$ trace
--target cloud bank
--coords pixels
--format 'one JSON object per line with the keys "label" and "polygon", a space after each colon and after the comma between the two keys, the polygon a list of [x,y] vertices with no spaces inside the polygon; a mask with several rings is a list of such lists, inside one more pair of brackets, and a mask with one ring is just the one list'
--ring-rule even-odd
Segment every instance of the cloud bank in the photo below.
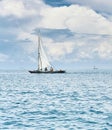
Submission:
{"label": "cloud bank", "polygon": [[102,13],[107,13],[112,14],[112,1],[110,0],[64,0],[67,2],[73,4],[77,4],[85,6],[92,8],[92,9]]}
{"label": "cloud bank", "polygon": [[112,24],[109,20],[105,18],[101,15],[96,13],[96,12],[91,9],[84,7],[82,7],[78,5],[72,5],[68,7],[67,6],[61,7],[48,8],[41,12],[42,18],[41,23],[40,21],[40,26],[43,27],[51,28],[62,29],[66,28],[69,29],[74,32],[82,33],[86,33],[103,34],[112,34],[112,27],[111,29]]}
{"label": "cloud bank", "polygon": [[[34,1],[28,0],[29,1],[23,0],[18,0],[20,1],[12,0],[3,0],[1,1],[0,2],[0,19],[5,20],[6,20],[3,27],[4,35],[8,29],[4,26],[9,23],[6,22],[8,22],[12,23],[16,26],[12,26],[12,31],[13,29],[15,34],[14,37],[16,35],[15,39],[15,43],[19,43],[21,48],[25,51],[30,59],[32,59],[31,55],[37,51],[36,44],[38,40],[37,37],[37,31],[36,31],[38,28],[47,30],[47,34],[51,30],[62,30],[63,28],[63,31],[66,35],[60,33],[54,37],[46,35],[45,35],[43,39],[44,45],[48,51],[49,55],[51,56],[51,60],[59,60],[60,58],[68,61],[69,60],[73,61],[88,60],[96,59],[111,60],[112,58],[112,21],[102,15],[102,13],[97,13],[94,8],[100,9],[99,5],[101,1],[93,1],[93,0],[87,4],[87,0],[83,0],[85,1],[84,3],[80,1],[78,4],[75,0],[74,1],[70,0],[69,2],[73,3],[77,3],[72,5],[68,6],[53,7],[49,5],[47,5],[41,0],[32,0]],[[112,9],[107,8],[107,12],[105,11],[106,13]],[[108,0],[107,5],[111,4]],[[104,4],[105,5],[102,0],[102,8]],[[10,37],[8,40],[11,41]],[[98,8],[95,6],[96,4]],[[68,32],[70,32],[69,36]],[[35,61],[34,59],[31,61]],[[3,57],[3,55],[0,56]],[[83,5],[85,6],[80,6]]]}

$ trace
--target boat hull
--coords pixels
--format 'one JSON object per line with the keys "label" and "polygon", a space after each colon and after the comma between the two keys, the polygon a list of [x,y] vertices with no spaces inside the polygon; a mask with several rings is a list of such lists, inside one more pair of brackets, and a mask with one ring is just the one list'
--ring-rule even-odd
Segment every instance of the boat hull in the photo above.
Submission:
{"label": "boat hull", "polygon": [[65,73],[67,72],[63,70],[53,71],[41,71],[36,70],[32,71],[29,71],[29,73],[33,73],[37,74],[35,73],[39,74],[43,73],[44,74],[48,74],[61,73]]}

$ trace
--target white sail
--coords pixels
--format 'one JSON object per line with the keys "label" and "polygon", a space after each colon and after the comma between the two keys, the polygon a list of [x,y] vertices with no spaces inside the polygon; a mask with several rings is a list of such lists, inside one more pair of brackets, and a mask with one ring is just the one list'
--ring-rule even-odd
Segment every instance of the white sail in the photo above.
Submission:
{"label": "white sail", "polygon": [[51,65],[47,57],[43,48],[42,41],[39,35],[38,40],[38,70],[44,70],[47,66],[47,68],[51,67]]}

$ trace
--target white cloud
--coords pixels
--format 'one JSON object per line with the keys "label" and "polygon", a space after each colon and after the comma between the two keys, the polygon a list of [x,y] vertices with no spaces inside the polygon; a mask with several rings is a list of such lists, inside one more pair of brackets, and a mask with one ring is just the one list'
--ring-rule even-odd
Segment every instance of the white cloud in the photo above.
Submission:
{"label": "white cloud", "polygon": [[79,4],[85,6],[87,6],[97,11],[103,12],[106,13],[110,13],[111,15],[112,11],[112,1],[110,0],[65,0],[66,2],[74,4]]}
{"label": "white cloud", "polygon": [[96,47],[96,50],[98,53],[100,57],[101,58],[108,59],[112,59],[112,44],[111,44],[104,42],[105,43],[101,43],[98,47],[97,49]]}
{"label": "white cloud", "polygon": [[[39,12],[41,8],[41,6],[44,6],[44,3],[40,0],[36,1],[36,0],[31,1],[21,0],[4,0],[0,1],[0,16],[13,16],[19,18],[23,18],[27,16],[34,16],[38,14],[39,16]],[[37,10],[38,8],[38,12]]]}
{"label": "white cloud", "polygon": [[[31,35],[31,32],[38,27],[53,29],[68,29],[74,34],[74,32],[80,33],[84,33],[105,34],[112,35],[112,22],[105,18],[101,15],[97,13],[93,10],[89,8],[80,6],[78,5],[72,5],[68,7],[67,6],[57,7],[51,7],[47,5],[46,5],[40,0],[27,1],[23,0],[16,1],[14,0],[4,0],[0,2],[0,16],[14,16],[24,21],[24,17],[29,17],[29,21],[26,25],[25,23],[23,26],[21,22],[21,29],[18,30],[20,31],[15,32],[18,36],[18,40],[23,40],[27,39],[30,41],[27,43],[21,44],[24,49],[29,55],[37,51],[37,40],[38,42],[37,36],[33,35]],[[98,57],[102,59],[112,59],[112,42],[111,40],[103,41],[100,39],[95,37],[94,41],[92,41],[88,40],[88,37],[84,39],[77,38],[74,36],[75,40],[71,39],[66,41],[57,42],[56,43],[54,39],[50,39],[46,38],[42,40],[47,44],[43,46],[47,48],[48,53],[52,58],[53,56],[53,60],[57,60],[61,58],[66,58],[66,55],[72,55],[73,60],[89,59],[93,59],[96,57]],[[0,55],[1,62],[3,59],[7,59],[7,55],[6,57],[1,54]],[[31,56],[29,60],[35,61]],[[32,17],[31,19],[30,21],[30,17]]]}
{"label": "white cloud", "polygon": [[59,60],[59,59],[64,57],[64,56],[69,54],[73,52],[74,47],[74,43],[72,42],[62,42],[58,43],[60,42],[54,42],[56,43],[50,42],[52,43],[47,43],[46,47],[49,55],[52,57],[53,57],[54,60]]}
{"label": "white cloud", "polygon": [[0,62],[4,62],[10,57],[8,55],[1,53],[0,54]]}
{"label": "white cloud", "polygon": [[28,53],[30,54],[35,52],[37,49],[38,41],[38,37],[36,35],[32,35],[29,33],[24,31],[20,31],[18,35],[18,38],[16,39],[21,40],[27,40],[28,38],[28,41],[24,43],[21,44],[22,48]]}
{"label": "white cloud", "polygon": [[[76,52],[77,53],[73,52],[75,55],[74,59],[75,57],[77,60],[86,59],[98,59],[107,60],[111,60],[112,58],[112,43],[111,45],[112,40],[109,41],[109,40],[100,41],[102,40],[100,38],[98,41],[97,39],[94,43],[90,43],[90,41],[83,41],[83,42],[82,46],[78,47]],[[80,42],[82,41],[77,41]]]}
{"label": "white cloud", "polygon": [[[61,29],[68,29],[74,32],[83,33],[89,33],[108,34],[112,34],[112,27],[111,29],[112,23],[110,19],[110,21],[101,15],[97,13],[91,9],[77,5],[72,5],[68,7],[67,6],[57,7],[51,7],[41,2],[36,3],[35,0],[32,2],[32,6],[30,8],[36,13],[32,14],[34,13],[31,14],[33,18],[29,19],[30,22],[23,26],[21,27],[26,31],[30,31],[30,32],[34,29],[38,27],[43,28]],[[28,15],[30,15],[28,8],[31,3],[29,2],[28,1],[25,5],[24,1],[23,3],[25,10],[26,13],[24,13],[20,11],[12,11],[21,13],[21,15],[25,16],[25,14]],[[36,7],[37,4],[37,9]],[[21,0],[20,2],[22,2]],[[35,20],[32,20],[33,19]]]}
{"label": "white cloud", "polygon": [[[86,60],[92,59],[90,60],[94,59],[111,60],[112,58],[112,43],[111,45],[112,40],[111,38],[109,39],[103,39],[100,37],[99,39],[98,37],[95,39],[96,38],[86,39],[80,38],[81,39],[75,37],[74,41],[73,39],[59,42],[57,42],[52,39],[47,38],[43,38],[43,45],[47,54],[49,59],[52,60],[56,60],[65,59],[65,61],[71,60],[76,61],[77,61],[84,59],[88,59]],[[27,50],[27,53],[32,54],[34,53],[37,54],[37,44],[38,40],[34,38],[35,36],[32,35],[32,38],[30,35],[28,39],[34,42],[31,42],[23,44],[23,47],[26,52]],[[66,55],[69,58],[67,59],[66,60]],[[93,39],[95,40],[93,41],[92,41]],[[28,35],[27,36],[28,38]]]}
{"label": "white cloud", "polygon": [[[101,15],[96,13],[96,12],[89,8],[84,7],[77,5],[72,5],[68,7],[67,6],[61,7],[51,7],[45,6],[44,10],[40,10],[40,14],[41,18],[38,22],[36,21],[29,26],[27,27],[32,29],[33,29],[37,27],[47,28],[56,29],[68,29],[73,32],[83,33],[104,34],[112,35],[112,22],[105,18]],[[91,59],[97,58],[106,59],[111,59],[112,51],[111,44],[111,40],[103,41],[100,39],[96,37],[89,40],[88,41],[88,37],[84,39],[80,39],[75,37],[76,38],[74,42],[73,42],[71,38],[71,41],[55,42],[52,38],[50,39],[47,38],[42,40],[45,41],[47,50],[49,55],[55,60],[66,57],[66,55],[72,54],[72,58],[75,58],[72,60]],[[32,35],[27,31],[22,31],[24,32],[20,32],[19,37],[17,38],[22,39],[28,38],[32,42],[23,47],[29,54],[33,53],[37,50],[36,45],[37,47],[37,40],[38,41],[36,36]]]}
{"label": "white cloud", "polygon": [[84,7],[83,7],[76,5],[72,5],[68,7],[64,6],[65,7],[57,7],[51,8],[51,7],[46,9],[41,12],[41,14],[43,17],[41,21],[40,22],[41,27],[53,28],[62,29],[69,29],[74,32],[85,33],[89,33],[108,34],[112,34],[112,30],[111,25],[112,27],[112,22],[109,21],[101,15],[96,13],[96,12],[91,9]]}

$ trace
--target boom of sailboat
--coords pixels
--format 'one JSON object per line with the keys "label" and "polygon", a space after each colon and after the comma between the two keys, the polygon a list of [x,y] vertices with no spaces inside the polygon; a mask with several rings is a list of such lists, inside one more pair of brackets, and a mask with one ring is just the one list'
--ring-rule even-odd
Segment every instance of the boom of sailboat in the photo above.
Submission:
{"label": "boom of sailboat", "polygon": [[28,72],[33,73],[41,74],[42,73],[47,74],[52,73],[50,74],[57,73],[64,73],[67,71],[63,70],[59,69],[61,70],[55,70],[54,68],[50,63],[47,57],[42,44],[42,40],[39,32],[38,39],[38,60],[37,64],[38,64],[37,70],[31,70]]}

